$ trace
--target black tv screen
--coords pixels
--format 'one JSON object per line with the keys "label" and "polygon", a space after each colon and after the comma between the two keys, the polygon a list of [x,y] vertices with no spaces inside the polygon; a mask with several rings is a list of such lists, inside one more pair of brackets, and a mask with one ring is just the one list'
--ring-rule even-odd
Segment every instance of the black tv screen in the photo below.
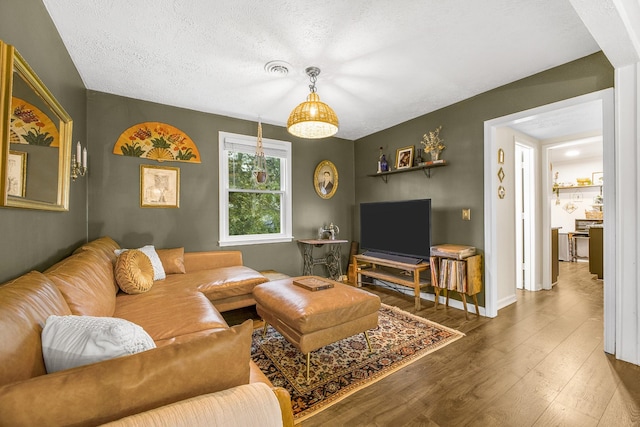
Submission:
{"label": "black tv screen", "polygon": [[430,255],[431,239],[431,199],[411,200],[387,202],[360,203],[360,246],[362,250],[428,260]]}

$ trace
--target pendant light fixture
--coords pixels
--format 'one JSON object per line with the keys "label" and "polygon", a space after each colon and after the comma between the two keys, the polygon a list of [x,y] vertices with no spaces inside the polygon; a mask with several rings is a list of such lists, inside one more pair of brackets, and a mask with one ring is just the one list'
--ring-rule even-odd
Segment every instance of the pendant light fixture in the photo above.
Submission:
{"label": "pendant light fixture", "polygon": [[308,67],[305,71],[310,78],[311,84],[309,87],[311,92],[308,96],[306,101],[298,105],[290,114],[287,124],[287,129],[289,133],[300,138],[315,139],[330,137],[337,133],[339,122],[334,110],[326,104],[320,101],[320,97],[316,92],[315,84],[320,73],[320,69],[316,67]]}

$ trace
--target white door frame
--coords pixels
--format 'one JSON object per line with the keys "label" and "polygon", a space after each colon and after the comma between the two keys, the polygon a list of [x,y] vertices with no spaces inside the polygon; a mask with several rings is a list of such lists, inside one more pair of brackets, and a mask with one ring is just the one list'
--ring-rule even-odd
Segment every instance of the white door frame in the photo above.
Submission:
{"label": "white door frame", "polygon": [[[615,177],[615,166],[613,161],[614,145],[614,90],[610,88],[543,106],[486,121],[484,125],[484,187],[485,201],[484,205],[485,251],[485,312],[487,317],[496,317],[499,309],[497,300],[498,290],[497,276],[499,255],[499,248],[497,244],[496,204],[498,199],[497,191],[498,187],[497,172],[498,171],[496,129],[508,125],[516,120],[592,101],[601,101],[603,113],[603,166],[604,176]],[[616,314],[615,306],[605,304],[604,309],[605,351],[614,352],[610,350],[615,348]],[[610,218],[615,218],[616,196],[615,179],[604,180],[604,191],[606,195],[604,208]],[[616,258],[616,235],[608,232],[604,243],[605,265],[614,266]],[[605,299],[615,300],[616,280],[615,272],[610,268],[604,270]],[[551,244],[550,233],[542,233],[542,253],[549,253]],[[550,282],[550,260],[541,257],[543,280],[547,275]],[[545,208],[542,213],[542,230],[550,229],[550,213]],[[548,188],[552,185],[547,174],[542,173],[540,185],[544,188]]]}
{"label": "white door frame", "polygon": [[516,288],[531,291],[537,290],[534,271],[536,263],[535,250],[535,225],[536,221],[535,196],[534,170],[535,148],[516,139],[515,144],[515,183],[516,193],[515,197],[516,215]]}

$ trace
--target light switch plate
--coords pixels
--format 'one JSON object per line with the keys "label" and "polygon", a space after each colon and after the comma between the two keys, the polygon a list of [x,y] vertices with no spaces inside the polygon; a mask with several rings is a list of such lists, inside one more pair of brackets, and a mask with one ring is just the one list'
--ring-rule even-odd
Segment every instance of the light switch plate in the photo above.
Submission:
{"label": "light switch plate", "polygon": [[468,222],[471,218],[470,217],[470,209],[468,208],[466,209],[462,209],[462,220],[467,220]]}

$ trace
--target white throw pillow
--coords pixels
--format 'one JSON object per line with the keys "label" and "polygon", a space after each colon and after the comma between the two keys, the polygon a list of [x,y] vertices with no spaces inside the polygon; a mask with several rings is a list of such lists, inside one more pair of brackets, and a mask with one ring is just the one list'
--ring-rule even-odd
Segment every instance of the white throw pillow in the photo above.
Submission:
{"label": "white throw pillow", "polygon": [[73,315],[65,316],[50,315],[47,319],[42,332],[42,347],[44,360],[47,372],[51,373],[62,370],[145,351],[156,347],[154,342],[148,334],[142,327],[124,319],[107,317],[77,316]]}
{"label": "white throw pillow", "polygon": [[[158,280],[162,280],[166,278],[166,274],[164,268],[160,259],[153,245],[146,245],[142,247],[137,249],[144,253],[150,260],[153,267],[154,273],[154,281]],[[118,256],[123,252],[129,249],[117,249],[113,252]]]}

